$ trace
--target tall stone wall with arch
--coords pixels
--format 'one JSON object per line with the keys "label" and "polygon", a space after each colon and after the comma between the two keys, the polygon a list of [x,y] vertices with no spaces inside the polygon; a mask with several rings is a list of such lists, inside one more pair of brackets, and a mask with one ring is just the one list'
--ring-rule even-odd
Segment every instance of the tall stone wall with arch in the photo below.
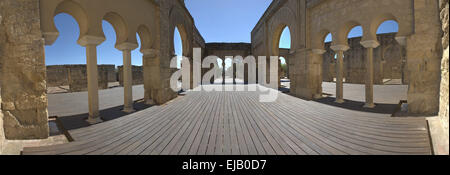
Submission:
{"label": "tall stone wall with arch", "polygon": [[[3,12],[3,2],[0,2],[0,77],[3,75],[2,74],[1,68],[2,66],[4,49],[3,47],[5,40],[4,34],[3,17],[2,10]],[[0,154],[2,154],[5,140],[5,138],[3,126],[3,114],[1,106],[0,108]],[[1,89],[2,83],[1,78],[0,79],[0,105],[2,101],[1,98]]]}
{"label": "tall stone wall with arch", "polygon": [[[124,52],[124,61],[128,52],[138,48],[136,34],[138,34],[141,40],[140,50],[143,54],[145,96],[146,100],[152,99],[155,104],[163,104],[176,97],[177,93],[173,92],[169,84],[173,69],[169,67],[172,54],[171,45],[173,41],[173,32],[171,35],[168,29],[182,23],[185,37],[184,44],[186,55],[190,57],[194,41],[201,44],[202,37],[196,31],[193,19],[181,0],[161,1],[135,0],[131,5],[128,1],[118,0],[47,0],[43,1],[35,0],[16,1],[12,0],[2,0],[0,6],[1,25],[14,26],[0,29],[0,39],[6,40],[0,44],[1,51],[2,69],[1,80],[10,82],[7,84],[1,83],[1,95],[2,103],[1,112],[3,116],[0,130],[4,131],[5,139],[39,139],[48,137],[48,124],[46,82],[46,71],[44,51],[44,45],[52,45],[60,34],[54,23],[54,16],[60,13],[67,13],[76,19],[80,29],[80,35],[77,43],[85,47],[87,51],[88,71],[97,69],[96,60],[96,47],[105,40],[102,25],[103,20],[108,21],[114,28],[117,37],[116,48]],[[91,90],[94,94],[93,98],[89,97],[90,108],[89,117],[94,116],[99,112],[94,110],[98,105],[98,99],[95,105],[95,94],[99,87],[91,84]],[[4,133],[0,133],[1,141]],[[96,122],[95,119],[88,122]],[[95,80],[96,76],[90,80]]]}
{"label": "tall stone wall with arch", "polygon": [[[267,56],[271,55],[278,56],[275,52],[277,35],[279,26],[293,20],[295,28],[290,27],[292,33],[293,47],[290,51],[289,62],[289,74],[291,78],[291,94],[305,99],[321,98],[322,86],[321,88],[323,73],[322,69],[323,61],[323,55],[326,51],[324,40],[330,32],[333,39],[331,47],[342,52],[347,51],[352,46],[347,39],[349,33],[352,28],[360,25],[363,29],[363,34],[360,44],[361,52],[376,49],[381,43],[376,34],[378,28],[384,21],[393,20],[399,24],[399,31],[394,37],[402,48],[398,48],[405,60],[405,75],[409,86],[408,95],[408,109],[411,114],[436,115],[439,110],[440,62],[440,27],[438,1],[417,0],[413,1],[409,0],[363,0],[274,0],[258,23],[252,31],[252,50],[255,55]],[[284,15],[290,13],[292,15]]]}

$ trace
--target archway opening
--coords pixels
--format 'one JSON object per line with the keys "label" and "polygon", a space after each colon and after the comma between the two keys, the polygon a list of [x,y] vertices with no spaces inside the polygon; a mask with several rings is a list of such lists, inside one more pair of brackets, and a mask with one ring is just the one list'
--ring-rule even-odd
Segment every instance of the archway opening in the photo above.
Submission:
{"label": "archway opening", "polygon": [[279,88],[284,91],[288,91],[290,87],[289,70],[289,56],[288,58],[290,51],[292,42],[291,37],[291,32],[288,26],[285,26],[282,30],[279,40],[278,49],[279,62],[278,63],[279,67],[278,68],[278,80]]}
{"label": "archway opening", "polygon": [[183,47],[181,35],[179,30],[178,27],[175,27],[174,36],[174,53],[177,57],[177,68],[180,69],[181,69],[181,61],[183,57]]}
{"label": "archway opening", "polygon": [[[177,70],[181,70],[182,65],[183,53],[183,47],[182,38],[178,27],[175,27],[173,41],[173,50],[174,48],[173,53],[175,57],[176,55],[177,61]],[[181,88],[182,86],[182,79],[181,76],[178,82],[178,88]]]}
{"label": "archway opening", "polygon": [[330,84],[336,81],[336,68],[337,54],[331,49],[332,41],[333,43],[333,38],[332,34],[328,32],[322,40],[324,44],[325,53],[323,54],[322,71],[322,83],[323,91],[326,93],[331,93],[326,90],[330,87],[335,87]]}
{"label": "archway opening", "polygon": [[[84,114],[89,112],[88,100],[88,96],[81,91],[87,91],[87,82],[85,82],[87,77],[85,68],[86,62],[86,49],[76,43],[80,35],[80,29],[78,21],[71,15],[67,13],[60,13],[55,15],[53,19],[56,27],[59,32],[59,36],[53,44],[45,46],[45,61],[46,65],[47,81],[48,114],[50,117],[57,116],[64,123],[66,117]],[[49,124],[51,135],[58,132],[58,130],[55,124],[50,121]],[[66,129],[73,129],[78,127],[72,124],[70,125],[65,125]],[[71,98],[70,96],[75,93],[80,95],[76,95]],[[85,102],[80,104],[79,102]]]}
{"label": "archway opening", "polygon": [[234,83],[233,78],[234,74],[233,65],[233,60],[229,58],[226,58],[224,64],[225,62],[225,75],[224,84],[232,84]]}
{"label": "archway opening", "polygon": [[380,64],[380,70],[379,70],[381,82],[379,82],[380,84],[393,85],[407,85],[406,67],[406,58],[403,54],[403,49],[401,45],[397,42],[395,38],[399,28],[398,23],[394,20],[387,20],[380,24],[377,30],[377,35],[378,41],[380,45],[377,51],[374,58],[379,58]]}
{"label": "archway opening", "polygon": [[215,84],[221,84],[225,83],[223,81],[223,65],[224,61],[220,58],[218,58],[217,61],[218,69],[215,70],[214,83]]}
{"label": "archway opening", "polygon": [[402,105],[400,110],[393,116],[400,116],[407,115],[408,111],[407,102],[409,83],[406,65],[407,61],[405,48],[396,40],[396,36],[399,31],[399,23],[395,20],[385,20],[378,26],[376,36],[377,34],[377,39],[380,45],[374,51],[373,60],[374,58],[374,102],[377,103],[399,104],[399,100]]}
{"label": "archway opening", "polygon": [[366,69],[365,62],[365,48],[360,44],[361,40],[362,42],[363,30],[362,26],[354,26],[349,32],[347,36],[348,40],[348,45],[350,48],[348,51],[344,52],[344,73],[343,82],[346,83],[358,84],[361,83],[363,84],[365,80],[365,67]]}

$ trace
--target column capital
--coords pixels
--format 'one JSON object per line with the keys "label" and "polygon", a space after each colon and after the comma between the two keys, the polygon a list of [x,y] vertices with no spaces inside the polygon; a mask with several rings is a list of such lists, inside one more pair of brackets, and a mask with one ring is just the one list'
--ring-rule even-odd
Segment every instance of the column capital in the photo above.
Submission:
{"label": "column capital", "polygon": [[381,45],[380,44],[378,41],[374,40],[367,40],[365,41],[361,41],[360,44],[364,46],[362,47],[369,48],[376,48]]}
{"label": "column capital", "polygon": [[77,41],[79,45],[83,46],[84,47],[88,46],[89,45],[99,45],[105,41],[105,37],[93,36],[89,35],[85,35],[81,37],[79,37],[81,38]]}
{"label": "column capital", "polygon": [[399,37],[395,37],[396,41],[402,46],[406,46],[406,42],[407,38],[406,36],[397,36]]}
{"label": "column capital", "polygon": [[42,33],[44,40],[44,44],[47,45],[52,45],[57,39],[59,35],[59,32],[42,32]]}
{"label": "column capital", "polygon": [[135,43],[125,42],[124,43],[118,44],[114,47],[117,47],[115,48],[121,51],[131,51],[137,48],[138,48],[138,44]]}
{"label": "column capital", "polygon": [[326,51],[327,50],[321,49],[312,49],[312,52],[315,54],[319,55],[323,55]]}
{"label": "column capital", "polygon": [[153,58],[158,56],[159,54],[159,50],[153,49],[144,49],[140,51],[144,56],[152,57]]}
{"label": "column capital", "polygon": [[332,45],[330,48],[335,51],[346,51],[350,49],[351,48],[347,45]]}

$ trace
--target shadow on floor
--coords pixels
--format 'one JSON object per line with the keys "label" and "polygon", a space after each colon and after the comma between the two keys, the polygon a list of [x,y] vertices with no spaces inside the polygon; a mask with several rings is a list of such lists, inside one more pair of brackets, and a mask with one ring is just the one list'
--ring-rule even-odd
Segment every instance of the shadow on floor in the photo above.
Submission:
{"label": "shadow on floor", "polygon": [[349,100],[345,100],[345,103],[339,104],[340,103],[335,103],[336,99],[337,98],[330,97],[326,97],[321,99],[315,100],[314,101],[324,104],[341,108],[357,111],[373,113],[386,114],[393,114],[397,111],[398,111],[400,107],[399,104],[376,104],[376,108],[364,108],[365,103],[363,102]]}
{"label": "shadow on floor", "polygon": [[[81,114],[77,115],[69,116],[58,117],[59,122],[60,122],[65,130],[72,130],[87,127],[91,125],[86,121],[88,117],[88,113],[85,114]],[[128,115],[133,113],[126,113],[122,111],[123,107],[123,104],[122,106],[112,107],[114,108],[105,109],[100,111],[100,115],[103,121],[109,121]],[[136,111],[136,112],[152,107],[151,105],[147,105],[143,100],[141,100],[134,103],[134,107]]]}
{"label": "shadow on floor", "polygon": [[285,87],[281,87],[280,86],[279,91],[285,94],[289,94],[290,93],[290,89]]}

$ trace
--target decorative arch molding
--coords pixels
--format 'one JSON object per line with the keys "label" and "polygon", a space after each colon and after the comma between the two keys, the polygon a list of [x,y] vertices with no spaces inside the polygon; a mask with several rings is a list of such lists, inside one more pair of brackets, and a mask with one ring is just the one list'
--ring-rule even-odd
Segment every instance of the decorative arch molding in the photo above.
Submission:
{"label": "decorative arch molding", "polygon": [[[129,32],[129,28],[127,23],[125,19],[119,14],[115,12],[108,12],[103,16],[103,20],[104,20],[110,23],[113,27],[116,33],[116,49],[117,47],[117,46],[123,43],[128,42],[129,38],[128,34]],[[135,39],[132,41],[136,41]]]}
{"label": "decorative arch molding", "polygon": [[335,37],[337,39],[333,40],[333,45],[343,45],[347,46],[348,44],[348,35],[352,29],[358,26],[361,26],[363,29],[363,34],[365,30],[366,31],[365,25],[363,25],[359,22],[354,20],[350,20],[350,21],[343,23],[342,24],[339,28],[337,33]]}
{"label": "decorative arch molding", "polygon": [[279,44],[283,30],[287,27],[288,27],[291,35],[291,49],[293,49],[297,48],[298,44],[297,43],[297,31],[298,33],[297,26],[297,18],[295,14],[290,8],[286,7],[281,7],[277,12],[270,20],[270,25],[269,29],[270,33],[269,35],[270,43],[270,51],[271,51],[270,55],[279,55]]}
{"label": "decorative arch molding", "polygon": [[137,30],[137,32],[141,40],[141,46],[140,50],[142,51],[148,49],[152,49],[153,45],[152,46],[153,42],[152,33],[147,25],[140,25]]}
{"label": "decorative arch molding", "polygon": [[73,17],[77,22],[80,30],[80,34],[79,38],[85,35],[88,31],[89,27],[89,23],[87,13],[85,9],[79,4],[71,0],[64,0],[53,7],[41,2],[41,14],[42,17],[41,22],[41,28],[46,45],[51,45],[55,42],[59,35],[59,32],[55,25],[54,21],[54,17],[59,14],[65,13]]}
{"label": "decorative arch molding", "polygon": [[365,33],[366,38],[363,38],[363,40],[377,40],[377,32],[381,24],[385,22],[390,20],[394,21],[398,24],[398,28],[397,35],[395,36],[403,37],[408,36],[410,32],[406,26],[406,21],[398,20],[398,18],[392,14],[388,13],[384,14],[379,15],[373,19],[372,20],[370,23],[367,32],[369,33]]}
{"label": "decorative arch molding", "polygon": [[320,30],[320,31],[313,35],[312,39],[312,43],[313,49],[324,49],[325,41],[326,38],[328,34],[332,34],[331,35],[334,40],[334,35],[329,31],[331,30],[325,29]]}
{"label": "decorative arch molding", "polygon": [[175,6],[174,6],[170,9],[169,18],[170,22],[169,31],[170,50],[173,54],[174,52],[174,44],[173,39],[174,41],[175,27],[176,29],[177,27],[181,37],[182,43],[183,52],[183,56],[189,56],[192,52],[191,48],[191,44],[193,39],[192,33],[193,35],[192,28],[193,24],[190,19],[183,12],[179,7]]}

